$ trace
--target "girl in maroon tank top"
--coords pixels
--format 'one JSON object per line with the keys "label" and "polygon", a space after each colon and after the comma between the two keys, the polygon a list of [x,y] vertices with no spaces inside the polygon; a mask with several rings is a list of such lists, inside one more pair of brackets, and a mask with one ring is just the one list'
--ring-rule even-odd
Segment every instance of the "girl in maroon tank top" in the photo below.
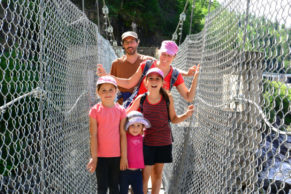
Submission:
{"label": "girl in maroon tank top", "polygon": [[192,115],[194,107],[190,105],[185,113],[181,115],[177,115],[174,108],[174,104],[172,96],[166,91],[162,88],[163,84],[164,75],[162,71],[158,68],[152,68],[147,72],[146,77],[146,84],[148,91],[146,96],[141,95],[136,98],[131,106],[127,110],[127,112],[138,110],[142,105],[142,110],[144,117],[150,121],[151,127],[145,130],[144,139],[144,155],[145,167],[143,171],[143,192],[147,194],[147,187],[150,175],[155,175],[151,177],[152,185],[156,187],[152,189],[153,193],[160,190],[162,179],[162,172],[164,163],[168,163],[172,162],[172,142],[170,125],[170,121],[173,123],[178,123],[183,121]]}

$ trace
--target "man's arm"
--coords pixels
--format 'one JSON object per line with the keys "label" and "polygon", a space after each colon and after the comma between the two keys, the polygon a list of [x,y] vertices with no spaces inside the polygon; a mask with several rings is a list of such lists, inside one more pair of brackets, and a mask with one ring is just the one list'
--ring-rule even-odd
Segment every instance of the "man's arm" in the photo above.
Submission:
{"label": "man's arm", "polygon": [[[129,78],[128,79],[124,78],[120,78],[115,76],[113,76],[116,80],[118,86],[128,89],[132,88],[138,84],[138,82],[142,75],[142,69],[140,65],[139,67],[135,73]],[[105,70],[102,65],[103,64],[97,64],[97,74],[99,77],[102,76],[107,75],[106,71]]]}
{"label": "man's arm", "polygon": [[134,99],[133,104],[132,102],[131,106],[126,109],[127,114],[132,111],[138,110],[138,109],[140,105],[140,100],[142,96],[143,95],[140,95],[135,98],[137,99]]}

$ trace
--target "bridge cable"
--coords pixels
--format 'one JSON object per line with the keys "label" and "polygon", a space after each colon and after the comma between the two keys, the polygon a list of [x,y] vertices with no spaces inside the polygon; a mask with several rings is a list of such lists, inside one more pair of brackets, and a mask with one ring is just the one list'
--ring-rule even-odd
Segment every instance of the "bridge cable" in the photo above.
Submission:
{"label": "bridge cable", "polygon": [[[179,45],[181,42],[182,32],[183,28],[183,24],[186,19],[186,15],[185,12],[189,3],[189,0],[186,0],[184,8],[182,12],[179,17],[179,21],[175,30],[173,34],[172,35],[172,40],[175,41],[178,39],[178,34],[179,36]],[[177,33],[178,31],[179,29],[179,33]]]}
{"label": "bridge cable", "polygon": [[191,34],[192,24],[193,14],[195,7],[195,0],[193,0],[192,5],[191,13],[190,20],[189,34]]}

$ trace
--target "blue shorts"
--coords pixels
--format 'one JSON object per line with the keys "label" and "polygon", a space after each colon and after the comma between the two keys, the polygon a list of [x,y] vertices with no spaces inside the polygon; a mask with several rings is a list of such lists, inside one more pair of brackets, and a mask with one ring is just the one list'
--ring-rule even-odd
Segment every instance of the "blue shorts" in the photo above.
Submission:
{"label": "blue shorts", "polygon": [[144,161],[145,165],[153,165],[156,163],[170,163],[173,161],[172,156],[172,145],[160,146],[150,146],[144,145],[143,148],[144,157]]}
{"label": "blue shorts", "polygon": [[131,185],[133,190],[134,194],[143,194],[142,174],[142,173],[141,169],[137,169],[139,170],[130,170],[120,171],[120,194],[128,194],[128,190],[130,184]]}

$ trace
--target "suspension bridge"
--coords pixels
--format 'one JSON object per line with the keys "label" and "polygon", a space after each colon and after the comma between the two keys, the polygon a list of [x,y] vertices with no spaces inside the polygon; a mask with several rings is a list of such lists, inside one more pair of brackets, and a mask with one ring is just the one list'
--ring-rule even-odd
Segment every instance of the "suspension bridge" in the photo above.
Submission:
{"label": "suspension bridge", "polygon": [[[201,70],[196,97],[194,101],[195,111],[191,119],[172,127],[175,140],[173,147],[174,162],[165,166],[163,180],[166,193],[181,194],[190,193],[291,193],[291,88],[286,79],[273,81],[263,75],[291,74],[291,5],[289,0],[270,1],[266,0],[224,0],[220,6],[208,14],[205,20],[204,30],[197,34],[190,34],[179,46],[179,51],[173,66],[185,70],[194,65],[201,64]],[[85,168],[90,156],[88,114],[89,108],[97,102],[95,91],[96,76],[95,72],[97,63],[103,64],[108,73],[112,61],[123,53],[101,36],[96,25],[87,19],[89,18],[68,0],[9,1],[0,1],[0,148],[0,193],[97,193],[96,176],[90,174]],[[178,92],[173,89],[177,113],[182,113],[187,106],[187,102],[180,98]],[[185,78],[186,84],[190,84],[190,78]]]}

